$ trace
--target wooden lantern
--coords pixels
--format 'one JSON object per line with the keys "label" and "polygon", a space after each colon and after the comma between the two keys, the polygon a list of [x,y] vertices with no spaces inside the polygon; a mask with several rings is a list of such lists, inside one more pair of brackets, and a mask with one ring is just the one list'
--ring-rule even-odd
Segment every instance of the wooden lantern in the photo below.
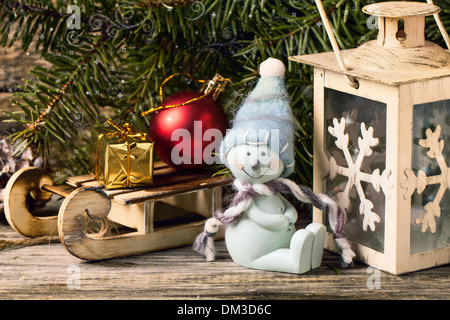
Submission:
{"label": "wooden lantern", "polygon": [[[439,19],[440,8],[430,3],[406,2],[387,2],[368,5],[362,9],[367,14],[378,17],[378,37],[355,49],[339,51],[338,47],[320,1],[316,1],[335,52],[289,57],[294,61],[314,66],[314,191],[328,194],[335,199],[346,212],[346,223],[344,230],[356,253],[357,260],[393,274],[400,274],[449,263],[450,257],[450,52],[433,43],[424,40],[425,16],[434,15],[448,46],[448,36]],[[313,221],[327,223],[326,214],[315,208]],[[327,238],[326,249],[336,251],[331,232]]]}

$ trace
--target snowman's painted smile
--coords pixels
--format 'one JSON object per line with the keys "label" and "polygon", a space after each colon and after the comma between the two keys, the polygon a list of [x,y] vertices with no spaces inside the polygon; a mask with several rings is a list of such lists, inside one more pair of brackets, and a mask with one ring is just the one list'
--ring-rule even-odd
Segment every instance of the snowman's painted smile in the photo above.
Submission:
{"label": "snowman's painted smile", "polygon": [[268,171],[269,171],[270,167],[268,169],[259,176],[257,177],[253,176],[246,171],[245,168],[242,168],[243,171],[250,177],[254,179],[258,179],[265,175]]}

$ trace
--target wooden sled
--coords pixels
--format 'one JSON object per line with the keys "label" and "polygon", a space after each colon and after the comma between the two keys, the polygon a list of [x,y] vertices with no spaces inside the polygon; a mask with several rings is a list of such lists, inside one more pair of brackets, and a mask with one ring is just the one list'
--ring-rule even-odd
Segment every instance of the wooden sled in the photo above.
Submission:
{"label": "wooden sled", "polygon": [[[196,236],[202,232],[205,219],[210,217],[215,210],[221,208],[222,200],[222,187],[230,184],[232,180],[221,177],[211,177],[211,172],[179,172],[159,161],[154,167],[154,182],[151,187],[107,190],[90,175],[86,175],[68,178],[64,186],[54,186],[52,178],[43,170],[35,168],[25,168],[15,173],[10,179],[5,190],[4,210],[8,223],[18,232],[27,237],[58,236],[62,244],[72,255],[84,260],[100,260],[149,252],[192,244]],[[53,195],[64,199],[57,215],[39,216],[37,213]],[[110,226],[100,233],[91,231],[93,225],[100,227]],[[217,236],[223,238],[223,232]]]}

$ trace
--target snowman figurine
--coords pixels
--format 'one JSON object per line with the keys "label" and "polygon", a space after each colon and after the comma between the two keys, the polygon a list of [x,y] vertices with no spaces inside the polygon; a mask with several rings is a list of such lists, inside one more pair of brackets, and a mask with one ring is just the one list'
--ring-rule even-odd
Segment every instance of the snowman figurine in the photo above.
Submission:
{"label": "snowman figurine", "polygon": [[208,261],[215,261],[213,237],[221,225],[226,225],[225,236],[226,247],[234,262],[245,267],[273,271],[302,274],[321,265],[327,227],[319,223],[311,223],[304,229],[296,230],[294,225],[297,220],[297,212],[293,205],[280,194],[290,192],[298,199],[327,211],[330,219],[330,226],[335,235],[336,243],[342,252],[342,266],[351,266],[354,255],[342,232],[343,214],[334,201],[322,194],[315,194],[309,189],[285,178],[294,171],[294,125],[290,101],[284,82],[285,66],[280,60],[269,58],[260,65],[260,78],[237,112],[232,124],[220,146],[220,158],[234,176],[234,186],[237,191],[230,207],[223,212],[216,212],[213,217],[206,221],[204,231],[196,239],[193,246],[195,250],[205,255]]}

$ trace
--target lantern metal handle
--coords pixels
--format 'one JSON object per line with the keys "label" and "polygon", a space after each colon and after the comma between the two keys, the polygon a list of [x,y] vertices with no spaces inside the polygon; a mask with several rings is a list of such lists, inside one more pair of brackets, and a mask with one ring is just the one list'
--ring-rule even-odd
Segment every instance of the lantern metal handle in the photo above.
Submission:
{"label": "lantern metal handle", "polygon": [[[443,37],[448,49],[450,50],[450,38],[440,18],[438,13],[434,13],[433,16],[440,31]],[[427,0],[427,3],[434,5],[433,1],[431,0]]]}
{"label": "lantern metal handle", "polygon": [[[326,31],[332,46],[334,52],[338,62],[340,68],[344,73],[348,71],[341,54],[340,50],[329,22],[323,6],[321,0],[315,0]],[[356,89],[359,87],[359,83],[355,79],[355,78],[349,75],[344,74],[344,76],[350,86]]]}

